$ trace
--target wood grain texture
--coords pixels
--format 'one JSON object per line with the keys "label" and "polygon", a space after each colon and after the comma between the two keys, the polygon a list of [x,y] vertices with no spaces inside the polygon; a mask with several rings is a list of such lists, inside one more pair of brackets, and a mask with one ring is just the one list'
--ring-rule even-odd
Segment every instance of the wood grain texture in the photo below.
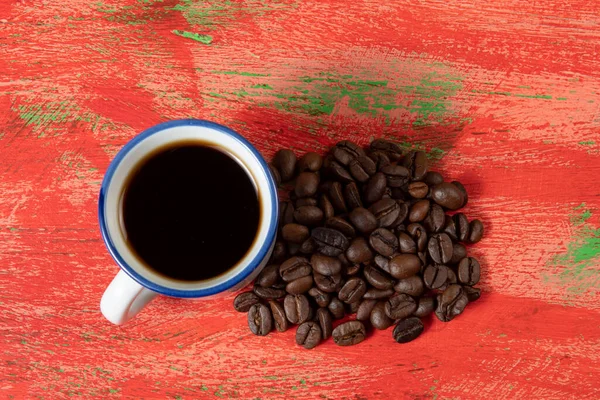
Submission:
{"label": "wood grain texture", "polygon": [[[600,399],[600,155],[600,3],[593,1],[448,0],[354,1],[247,0],[243,1],[142,0],[64,1],[5,0],[0,5],[0,398],[73,398],[410,399]],[[258,338],[248,332],[245,316],[231,310],[233,295],[201,302],[159,298],[131,323],[119,329],[104,320],[97,309],[102,292],[117,271],[100,238],[96,215],[98,188],[109,161],[124,144],[141,130],[163,121],[183,117],[207,118],[227,125],[248,137],[268,158],[279,147],[322,150],[344,137],[366,145],[372,137],[384,136],[427,151],[433,164],[448,178],[462,180],[471,196],[465,213],[484,222],[488,233],[483,241],[468,250],[483,262],[482,298],[451,324],[428,320],[425,334],[411,344],[395,345],[389,331],[377,332],[359,346],[341,349],[329,341],[309,352],[294,345],[294,331]]]}

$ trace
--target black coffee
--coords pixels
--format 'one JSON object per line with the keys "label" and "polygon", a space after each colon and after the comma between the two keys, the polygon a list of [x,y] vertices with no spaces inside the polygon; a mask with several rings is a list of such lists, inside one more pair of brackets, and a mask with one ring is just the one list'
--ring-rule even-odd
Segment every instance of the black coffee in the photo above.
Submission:
{"label": "black coffee", "polygon": [[162,148],[140,162],[126,186],[123,204],[123,217],[128,242],[138,256],[151,268],[161,274],[174,279],[188,281],[206,280],[224,273],[244,257],[255,240],[260,218],[259,198],[253,182],[245,170],[235,159],[213,147],[209,147],[199,142],[180,142]]}

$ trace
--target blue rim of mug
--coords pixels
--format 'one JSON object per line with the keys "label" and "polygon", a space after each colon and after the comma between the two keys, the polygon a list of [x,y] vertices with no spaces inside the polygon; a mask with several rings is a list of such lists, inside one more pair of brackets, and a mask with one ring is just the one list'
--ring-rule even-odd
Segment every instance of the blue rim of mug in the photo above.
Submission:
{"label": "blue rim of mug", "polygon": [[[239,134],[228,127],[206,120],[187,119],[185,120],[176,120],[158,124],[140,133],[126,144],[117,154],[110,164],[105,174],[100,191],[98,205],[99,224],[103,240],[110,254],[124,272],[141,285],[155,292],[172,297],[188,298],[205,297],[226,291],[234,287],[247,278],[260,264],[266,256],[272,244],[275,240],[278,218],[278,210],[277,189],[267,163],[255,147],[247,140]],[[107,228],[105,218],[105,197],[115,171],[125,156],[142,141],[155,134],[168,129],[183,126],[189,126],[209,128],[234,138],[250,151],[257,159],[268,181],[269,191],[268,195],[272,205],[271,217],[266,239],[260,246],[258,254],[250,261],[246,267],[232,278],[217,285],[206,288],[194,290],[185,290],[169,288],[158,284],[147,279],[134,270],[121,256],[114,245]]]}

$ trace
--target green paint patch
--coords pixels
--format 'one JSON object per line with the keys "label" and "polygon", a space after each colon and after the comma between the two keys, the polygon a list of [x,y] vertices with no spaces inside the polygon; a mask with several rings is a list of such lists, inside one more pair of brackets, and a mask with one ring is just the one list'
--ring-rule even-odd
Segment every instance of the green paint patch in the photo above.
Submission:
{"label": "green paint patch", "polygon": [[279,379],[277,376],[264,376],[265,379],[269,380],[273,380],[275,381]]}
{"label": "green paint patch", "polygon": [[213,38],[209,35],[204,35],[186,31],[174,30],[173,29],[172,33],[178,36],[194,40],[201,43],[208,45],[212,43]]}
{"label": "green paint patch", "polygon": [[578,142],[579,145],[586,146],[593,146],[597,143],[596,142],[592,140],[590,141],[582,141]]}
{"label": "green paint patch", "polygon": [[270,74],[265,74],[248,72],[238,71],[220,71],[217,70],[213,71],[209,71],[214,74],[235,75],[245,76],[252,77],[267,77],[272,75]]}

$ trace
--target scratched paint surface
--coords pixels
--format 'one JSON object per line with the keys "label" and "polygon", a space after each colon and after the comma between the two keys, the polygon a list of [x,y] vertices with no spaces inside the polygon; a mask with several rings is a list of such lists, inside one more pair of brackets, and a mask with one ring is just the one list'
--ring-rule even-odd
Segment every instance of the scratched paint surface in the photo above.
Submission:
{"label": "scratched paint surface", "polygon": [[[310,1],[74,0],[51,2],[9,0],[0,2],[0,397],[5,398],[86,398],[401,399],[600,399],[600,155],[600,4],[593,1],[542,2],[496,1]],[[117,270],[101,243],[96,220],[96,202],[102,175],[115,153],[138,132],[161,121],[185,117],[206,118],[228,125],[246,136],[268,157],[279,147],[322,150],[344,137],[366,145],[371,137],[385,136],[426,151],[432,163],[449,178],[463,181],[471,197],[465,213],[483,220],[488,236],[470,251],[483,262],[482,298],[451,324],[428,320],[425,334],[408,345],[393,344],[390,331],[376,333],[358,347],[340,348],[328,342],[309,352],[294,346],[293,331],[257,339],[247,331],[245,316],[231,310],[233,295],[201,302],[159,298],[126,327],[114,327],[102,319],[98,307],[101,294]]]}

